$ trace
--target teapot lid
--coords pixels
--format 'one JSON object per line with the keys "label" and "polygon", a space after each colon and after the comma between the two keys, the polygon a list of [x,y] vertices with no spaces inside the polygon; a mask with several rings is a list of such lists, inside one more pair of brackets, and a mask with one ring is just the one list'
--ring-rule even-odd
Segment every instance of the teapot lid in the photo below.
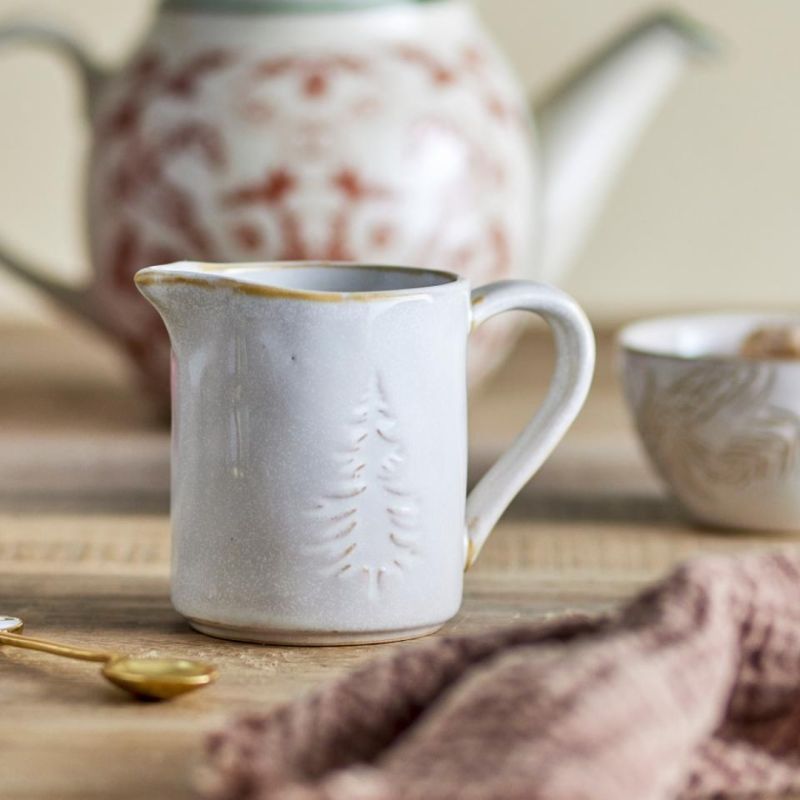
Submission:
{"label": "teapot lid", "polygon": [[341,11],[363,9],[385,5],[402,3],[409,4],[419,4],[435,2],[439,0],[163,0],[162,9],[166,11],[187,11],[229,13],[260,13]]}

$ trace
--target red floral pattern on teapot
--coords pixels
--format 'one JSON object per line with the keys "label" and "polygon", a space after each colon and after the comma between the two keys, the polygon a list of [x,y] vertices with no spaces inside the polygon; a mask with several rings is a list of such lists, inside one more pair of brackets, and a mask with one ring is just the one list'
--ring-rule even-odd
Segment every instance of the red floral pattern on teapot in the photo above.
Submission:
{"label": "red floral pattern on teapot", "polygon": [[[91,185],[94,261],[101,266],[97,289],[109,319],[145,373],[162,383],[168,345],[160,325],[141,320],[151,316],[133,290],[132,275],[143,266],[184,259],[211,261],[266,260],[366,260],[454,269],[479,282],[510,276],[514,262],[531,257],[523,220],[510,219],[506,209],[517,202],[528,209],[530,177],[524,168],[529,132],[522,99],[509,88],[484,43],[459,42],[448,56],[402,40],[389,46],[349,53],[317,48],[313,52],[269,55],[211,47],[178,57],[153,48],[140,55],[98,113]],[[477,368],[485,371],[488,355],[477,342]],[[483,343],[501,353],[488,328]]]}

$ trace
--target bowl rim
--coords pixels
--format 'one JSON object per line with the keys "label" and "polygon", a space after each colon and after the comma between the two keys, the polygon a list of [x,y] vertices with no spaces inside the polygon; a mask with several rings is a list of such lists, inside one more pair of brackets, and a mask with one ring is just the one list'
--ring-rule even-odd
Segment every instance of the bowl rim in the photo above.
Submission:
{"label": "bowl rim", "polygon": [[627,353],[651,358],[694,363],[712,363],[757,362],[778,365],[800,367],[800,359],[788,358],[750,358],[736,354],[714,353],[703,353],[692,355],[667,347],[658,350],[634,343],[632,338],[652,326],[661,325],[677,326],[721,321],[727,319],[732,321],[771,322],[791,322],[800,326],[800,311],[778,310],[761,311],[745,310],[743,311],[720,311],[657,315],[637,319],[623,325],[615,334],[615,344],[618,350]]}

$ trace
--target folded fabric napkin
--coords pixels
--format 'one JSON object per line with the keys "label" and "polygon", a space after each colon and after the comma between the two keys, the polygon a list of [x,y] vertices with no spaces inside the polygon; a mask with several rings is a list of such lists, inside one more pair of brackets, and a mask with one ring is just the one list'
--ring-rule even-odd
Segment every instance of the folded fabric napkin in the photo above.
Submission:
{"label": "folded fabric napkin", "polygon": [[800,555],[778,553],[737,558],[708,558],[690,562],[613,615],[600,618],[571,617],[474,636],[452,636],[398,649],[289,706],[240,719],[210,739],[206,794],[215,800],[648,800],[752,797],[800,790]]}

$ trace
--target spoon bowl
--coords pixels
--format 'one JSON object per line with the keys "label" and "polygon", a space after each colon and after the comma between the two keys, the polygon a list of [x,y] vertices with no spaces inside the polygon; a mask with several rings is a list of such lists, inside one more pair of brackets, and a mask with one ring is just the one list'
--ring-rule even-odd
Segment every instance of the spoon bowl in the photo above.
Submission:
{"label": "spoon bowl", "polygon": [[164,658],[160,657],[144,658],[122,656],[111,659],[103,666],[102,673],[105,678],[120,688],[142,699],[167,700],[208,685],[216,679],[218,674],[216,668],[206,663],[177,658]]}

